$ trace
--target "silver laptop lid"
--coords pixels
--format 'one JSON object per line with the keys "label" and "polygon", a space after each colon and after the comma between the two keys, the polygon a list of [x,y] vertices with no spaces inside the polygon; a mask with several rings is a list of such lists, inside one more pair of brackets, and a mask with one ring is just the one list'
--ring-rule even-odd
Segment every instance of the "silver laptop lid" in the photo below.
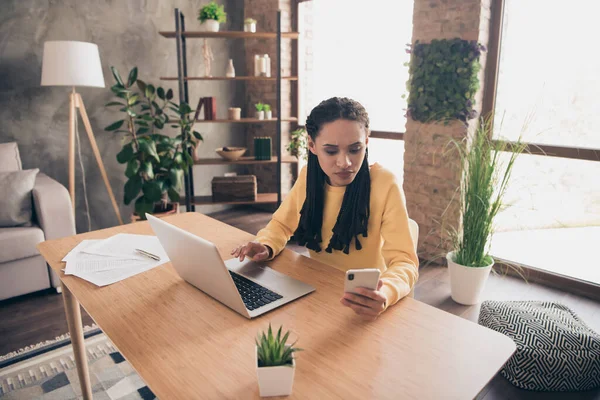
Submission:
{"label": "silver laptop lid", "polygon": [[174,268],[183,279],[210,296],[246,317],[250,316],[224,263],[215,245],[210,242],[182,229],[150,215],[146,214],[148,221],[170,259]]}

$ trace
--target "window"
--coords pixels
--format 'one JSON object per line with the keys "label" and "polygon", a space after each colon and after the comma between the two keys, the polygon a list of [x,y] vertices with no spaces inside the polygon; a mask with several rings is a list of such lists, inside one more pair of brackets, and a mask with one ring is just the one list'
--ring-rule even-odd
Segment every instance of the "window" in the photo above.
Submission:
{"label": "window", "polygon": [[[312,49],[311,95],[313,104],[306,104],[304,108],[308,112],[321,101],[334,96],[354,98],[366,107],[370,117],[372,130],[400,132],[404,132],[406,120],[405,116],[406,100],[401,97],[406,91],[406,82],[408,78],[408,68],[402,64],[409,61],[409,54],[405,53],[406,44],[411,42],[412,28],[413,1],[372,0],[367,3],[363,0],[315,0],[313,4]],[[366,16],[366,12],[376,12],[375,16]]]}

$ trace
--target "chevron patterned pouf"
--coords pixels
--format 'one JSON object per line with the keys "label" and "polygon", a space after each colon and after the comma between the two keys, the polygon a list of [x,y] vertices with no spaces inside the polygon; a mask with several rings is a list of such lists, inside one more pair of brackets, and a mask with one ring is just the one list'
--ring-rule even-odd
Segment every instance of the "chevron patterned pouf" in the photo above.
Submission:
{"label": "chevron patterned pouf", "polygon": [[600,387],[600,335],[592,330],[572,311],[566,306],[550,302],[526,301],[484,301],[480,307],[479,324],[508,336],[516,343],[517,350],[504,366],[501,372],[504,377],[517,387],[524,389],[542,391],[580,391],[594,389]]}

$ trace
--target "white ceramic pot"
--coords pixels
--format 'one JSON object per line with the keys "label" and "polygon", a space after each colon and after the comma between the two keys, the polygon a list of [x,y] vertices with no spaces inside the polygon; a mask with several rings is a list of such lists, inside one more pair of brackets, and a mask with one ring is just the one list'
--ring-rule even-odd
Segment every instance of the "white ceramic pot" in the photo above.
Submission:
{"label": "white ceramic pot", "polygon": [[256,118],[260,120],[263,120],[265,117],[265,112],[263,111],[256,111]]}
{"label": "white ceramic pot", "polygon": [[286,396],[292,393],[294,378],[295,366],[296,368],[295,357],[292,361],[292,366],[262,367],[258,367],[258,361],[257,348],[256,350],[256,364],[259,389],[259,393],[261,397],[280,396]]}
{"label": "white ceramic pot", "polygon": [[483,267],[468,267],[458,264],[453,261],[454,255],[454,251],[447,254],[447,259],[450,276],[451,290],[451,296],[454,301],[460,304],[467,305],[473,305],[479,303],[481,295],[490,272],[494,264],[494,260],[490,265]]}
{"label": "white ceramic pot", "polygon": [[268,110],[270,111],[264,111],[265,115],[265,119],[272,119],[272,110]]}
{"label": "white ceramic pot", "polygon": [[203,24],[204,26],[205,31],[210,32],[218,32],[219,30],[219,22],[216,20],[208,19],[210,20],[205,20]]}
{"label": "white ceramic pot", "polygon": [[256,33],[256,23],[245,23],[244,26],[244,32]]}

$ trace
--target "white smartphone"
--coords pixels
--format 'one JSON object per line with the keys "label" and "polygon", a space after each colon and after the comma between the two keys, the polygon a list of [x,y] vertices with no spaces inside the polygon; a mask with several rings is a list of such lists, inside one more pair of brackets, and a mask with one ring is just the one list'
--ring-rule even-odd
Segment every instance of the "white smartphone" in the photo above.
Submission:
{"label": "white smartphone", "polygon": [[351,269],[346,272],[345,282],[344,287],[344,291],[354,293],[356,288],[361,287],[366,288],[372,290],[376,290],[380,276],[380,270],[375,268],[371,269]]}

